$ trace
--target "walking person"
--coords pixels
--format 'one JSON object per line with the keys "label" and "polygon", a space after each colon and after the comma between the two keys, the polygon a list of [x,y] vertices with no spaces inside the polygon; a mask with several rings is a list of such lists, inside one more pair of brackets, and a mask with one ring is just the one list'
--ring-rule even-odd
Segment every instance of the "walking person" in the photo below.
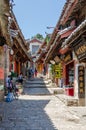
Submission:
{"label": "walking person", "polygon": [[10,75],[8,75],[8,77],[6,79],[6,86],[8,93],[11,92],[12,92],[13,86],[12,80]]}
{"label": "walking person", "polygon": [[31,77],[31,69],[29,67],[28,74],[28,79],[32,78]]}
{"label": "walking person", "polygon": [[35,77],[37,77],[37,69],[35,67]]}
{"label": "walking person", "polygon": [[7,90],[6,101],[9,102],[13,100],[14,99],[13,88],[13,84],[10,74],[6,79],[6,86]]}
{"label": "walking person", "polygon": [[45,70],[43,70],[43,74],[46,75],[46,67],[45,65],[43,69]]}
{"label": "walking person", "polygon": [[18,75],[18,79],[19,83],[21,83],[22,85],[23,81],[23,76],[21,72],[19,76]]}

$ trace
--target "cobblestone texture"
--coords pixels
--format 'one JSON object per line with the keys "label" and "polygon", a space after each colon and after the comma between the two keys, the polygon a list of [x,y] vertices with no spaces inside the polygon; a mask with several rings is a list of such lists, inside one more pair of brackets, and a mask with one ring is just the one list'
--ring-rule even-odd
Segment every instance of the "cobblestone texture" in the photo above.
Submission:
{"label": "cobblestone texture", "polygon": [[[86,130],[86,111],[85,107],[69,107],[64,104],[59,98],[54,95],[51,95],[51,93],[50,88],[47,88],[47,86],[44,90],[43,86],[41,89],[37,87],[37,89],[34,89],[33,84],[31,89],[30,87],[29,89],[29,82],[26,87],[25,89],[24,87],[24,94],[19,96],[19,99],[17,100],[13,100],[13,101],[9,103],[5,102],[0,102],[0,112],[3,112],[3,118],[1,122],[0,120],[0,130]],[[36,83],[38,82],[39,84],[39,80],[37,80],[36,79]],[[42,83],[43,81],[44,80],[40,80]],[[43,89],[43,94],[42,92]],[[37,84],[35,85],[37,86]]]}

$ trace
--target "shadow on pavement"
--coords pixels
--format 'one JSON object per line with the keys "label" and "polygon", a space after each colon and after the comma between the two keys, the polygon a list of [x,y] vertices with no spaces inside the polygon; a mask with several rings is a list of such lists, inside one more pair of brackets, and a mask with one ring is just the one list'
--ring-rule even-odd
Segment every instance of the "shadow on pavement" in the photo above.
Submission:
{"label": "shadow on pavement", "polygon": [[4,116],[2,122],[0,122],[0,129],[3,130],[57,130],[51,120],[47,113],[46,109],[45,109],[50,101],[51,100],[24,100],[23,98],[20,100],[15,100],[9,103],[3,102],[2,107],[4,112]]}
{"label": "shadow on pavement", "polygon": [[[50,97],[48,98],[47,98],[40,96],[41,95],[49,95],[50,93],[44,82],[42,78],[36,78],[36,79],[28,81],[27,82],[25,87],[24,88],[24,94],[19,97],[19,100],[14,100],[11,102],[4,102],[0,103],[0,109],[2,110],[3,114],[3,118],[1,122],[0,123],[0,130],[57,130],[54,125],[54,123],[53,123],[50,115],[53,115],[52,114],[52,108],[50,113],[50,111],[50,109],[48,105],[51,100],[50,101]],[[48,111],[49,109],[50,114],[49,115]],[[39,95],[39,96],[40,97],[36,96],[37,95]],[[31,96],[32,95],[34,96]]]}

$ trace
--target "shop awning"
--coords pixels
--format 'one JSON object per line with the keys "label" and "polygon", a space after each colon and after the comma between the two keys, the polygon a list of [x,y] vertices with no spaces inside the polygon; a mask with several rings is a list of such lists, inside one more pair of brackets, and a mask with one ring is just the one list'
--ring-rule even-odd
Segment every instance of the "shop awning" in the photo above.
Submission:
{"label": "shop awning", "polygon": [[[54,52],[55,54],[57,52],[58,53],[59,51],[58,52],[59,48],[60,47],[58,47],[60,43],[61,40],[68,37],[71,33],[73,30],[74,32],[75,26],[72,27],[72,26],[69,27],[64,29],[59,32],[58,33],[55,39],[54,40],[54,41],[47,54],[45,60],[45,62],[50,60],[50,58]],[[56,49],[57,47],[57,50]],[[55,52],[55,51],[56,51],[56,52]]]}

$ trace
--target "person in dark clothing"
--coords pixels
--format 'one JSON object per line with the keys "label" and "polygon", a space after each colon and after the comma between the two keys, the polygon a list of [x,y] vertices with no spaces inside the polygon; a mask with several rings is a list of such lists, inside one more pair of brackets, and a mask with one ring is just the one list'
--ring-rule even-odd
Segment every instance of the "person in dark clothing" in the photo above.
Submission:
{"label": "person in dark clothing", "polygon": [[6,84],[7,90],[8,92],[12,92],[13,86],[12,80],[10,75],[8,75],[8,77],[6,79]]}
{"label": "person in dark clothing", "polygon": [[46,67],[44,65],[44,72],[43,72],[45,76],[46,74]]}
{"label": "person in dark clothing", "polygon": [[37,69],[35,67],[35,77],[37,77]]}
{"label": "person in dark clothing", "polygon": [[18,79],[19,83],[21,83],[22,85],[23,81],[23,76],[21,72],[19,76],[18,75]]}
{"label": "person in dark clothing", "polygon": [[31,69],[29,69],[28,72],[28,77],[30,80],[31,76]]}

